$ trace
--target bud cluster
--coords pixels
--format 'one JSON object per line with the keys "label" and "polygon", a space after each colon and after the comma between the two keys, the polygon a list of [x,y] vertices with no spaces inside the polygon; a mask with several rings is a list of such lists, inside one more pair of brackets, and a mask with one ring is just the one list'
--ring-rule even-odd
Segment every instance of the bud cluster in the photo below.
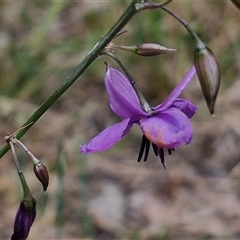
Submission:
{"label": "bud cluster", "polygon": [[27,239],[31,227],[36,216],[36,201],[33,197],[30,190],[26,180],[20,166],[15,150],[15,146],[19,146],[23,148],[28,157],[30,158],[33,163],[34,168],[34,172],[36,176],[41,183],[45,192],[47,188],[49,183],[49,175],[46,166],[30,152],[26,146],[12,134],[5,137],[5,142],[10,145],[13,155],[18,174],[19,176],[23,191],[23,198],[21,202],[18,210],[16,214],[14,225],[14,231],[11,237],[11,240],[22,240]]}

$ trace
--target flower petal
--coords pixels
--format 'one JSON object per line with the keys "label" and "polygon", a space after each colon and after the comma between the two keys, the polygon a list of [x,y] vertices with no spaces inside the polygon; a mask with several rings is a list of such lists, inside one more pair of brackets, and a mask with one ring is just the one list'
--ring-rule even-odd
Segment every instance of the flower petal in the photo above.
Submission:
{"label": "flower petal", "polygon": [[130,130],[132,126],[132,124],[130,118],[126,118],[128,119],[125,119],[121,122],[113,125],[107,128],[100,133],[92,139],[85,145],[80,146],[80,152],[85,153],[99,152],[107,150],[113,146],[116,142],[122,139],[122,137],[126,135]]}
{"label": "flower petal", "polygon": [[108,66],[107,71],[105,77],[105,82],[106,88],[110,97],[110,106],[114,113],[124,118],[147,116],[148,114],[144,112],[141,108],[140,103],[134,90],[126,76],[117,70]]}
{"label": "flower petal", "polygon": [[146,137],[153,143],[158,146],[162,148],[175,148],[179,146],[183,143],[189,144],[191,140],[193,133],[192,125],[186,115],[180,110],[174,107],[172,107],[151,117],[142,119],[140,121],[140,125],[143,132]]}
{"label": "flower petal", "polygon": [[179,99],[175,100],[172,106],[177,108],[181,110],[188,118],[192,118],[195,113],[196,113],[197,109],[197,107],[188,100],[186,99],[177,98]]}
{"label": "flower petal", "polygon": [[192,66],[191,68],[184,77],[181,81],[169,95],[163,103],[155,108],[153,109],[157,111],[161,111],[165,110],[170,107],[173,103],[178,97],[180,95],[187,85],[192,79],[196,72],[195,66]]}

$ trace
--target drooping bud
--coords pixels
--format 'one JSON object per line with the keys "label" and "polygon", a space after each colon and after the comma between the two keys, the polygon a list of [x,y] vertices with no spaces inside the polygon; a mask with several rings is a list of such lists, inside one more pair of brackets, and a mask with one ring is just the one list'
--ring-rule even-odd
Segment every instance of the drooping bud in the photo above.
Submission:
{"label": "drooping bud", "polygon": [[197,74],[199,79],[202,91],[210,113],[210,114],[214,115],[214,109],[217,96],[219,90],[221,77],[218,62],[214,54],[205,44],[191,28],[187,22],[184,26],[188,31],[190,35],[192,38],[195,48],[194,57],[194,61],[196,69]]}
{"label": "drooping bud", "polygon": [[28,197],[23,199],[18,210],[15,218],[14,227],[14,232],[11,237],[11,240],[23,240],[27,239],[31,227],[36,215],[36,201],[32,196],[28,196]]}
{"label": "drooping bud", "polygon": [[240,0],[231,0],[236,7],[240,10]]}
{"label": "drooping bud", "polygon": [[34,172],[38,179],[42,184],[43,188],[43,191],[46,191],[47,188],[49,183],[49,176],[48,171],[46,167],[43,163],[39,162],[38,164],[34,164]]}
{"label": "drooping bud", "polygon": [[220,85],[220,71],[218,63],[216,58],[212,51],[207,47],[205,46],[204,48],[198,49],[195,50],[194,59],[196,70],[200,83],[203,94],[209,110],[212,115],[214,115],[214,109],[216,100]]}
{"label": "drooping bud", "polygon": [[117,48],[123,50],[127,51],[143,56],[155,56],[161,54],[167,53],[172,51],[176,51],[176,49],[167,48],[158,44],[152,43],[145,43],[141,44],[133,46],[124,46],[118,45]]}

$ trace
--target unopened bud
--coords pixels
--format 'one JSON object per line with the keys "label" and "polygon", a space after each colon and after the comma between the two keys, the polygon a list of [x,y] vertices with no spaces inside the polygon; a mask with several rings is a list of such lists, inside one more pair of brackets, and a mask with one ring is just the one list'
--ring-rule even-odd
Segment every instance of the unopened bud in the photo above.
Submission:
{"label": "unopened bud", "polygon": [[231,0],[238,9],[240,10],[240,0]]}
{"label": "unopened bud", "polygon": [[23,239],[23,240],[27,239],[31,227],[35,218],[36,214],[36,200],[31,196],[27,196],[29,197],[24,198],[21,203],[16,215],[14,225],[14,232],[11,237],[11,240],[18,240]]}
{"label": "unopened bud", "polygon": [[173,49],[167,48],[158,44],[152,43],[142,43],[144,44],[137,45],[137,49],[136,53],[142,56],[153,56],[170,52],[171,51],[176,51],[176,49]]}
{"label": "unopened bud", "polygon": [[136,54],[143,56],[155,56],[161,54],[167,53],[172,51],[176,51],[176,49],[173,49],[167,48],[158,44],[152,43],[144,43],[142,44],[141,44],[133,46],[118,46],[118,50],[119,49],[135,53]]}
{"label": "unopened bud", "polygon": [[205,47],[200,49],[200,48],[195,50],[195,53],[194,58],[196,70],[200,83],[203,94],[209,110],[212,115],[214,115],[214,109],[215,103],[219,89],[220,85],[220,71],[218,63],[216,58],[212,51],[207,47],[205,45]]}
{"label": "unopened bud", "polygon": [[37,177],[42,184],[43,185],[43,189],[45,192],[47,188],[49,183],[49,176],[48,171],[45,165],[44,166],[41,162],[37,164],[34,164],[34,172]]}
{"label": "unopened bud", "polygon": [[193,42],[195,46],[194,59],[196,70],[200,83],[203,94],[209,110],[210,114],[214,115],[214,111],[215,103],[219,89],[220,85],[220,81],[221,79],[219,66],[216,58],[212,51],[208,48],[205,44],[191,28],[188,23],[184,21],[184,23],[182,20],[182,22],[192,38]]}

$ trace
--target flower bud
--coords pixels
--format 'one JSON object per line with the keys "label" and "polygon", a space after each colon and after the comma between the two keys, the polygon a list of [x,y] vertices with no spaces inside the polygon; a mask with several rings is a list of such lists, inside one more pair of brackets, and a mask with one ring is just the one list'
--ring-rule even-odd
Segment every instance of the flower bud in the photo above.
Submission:
{"label": "flower bud", "polygon": [[176,49],[173,49],[167,48],[158,44],[152,43],[145,43],[137,45],[137,48],[136,53],[142,56],[153,56],[170,52],[171,51],[176,51]]}
{"label": "flower bud", "polygon": [[42,184],[43,186],[43,191],[46,191],[47,188],[49,183],[49,176],[46,166],[44,165],[40,162],[41,163],[35,164],[34,165],[34,172],[37,177]]}
{"label": "flower bud", "polygon": [[199,79],[202,91],[210,113],[210,114],[214,115],[214,109],[215,103],[219,89],[220,85],[220,71],[218,63],[216,58],[212,51],[208,48],[205,44],[191,28],[188,23],[184,21],[184,23],[182,22],[189,33],[193,41],[195,48],[194,57],[194,61],[196,69],[197,74]]}
{"label": "flower bud", "polygon": [[194,58],[196,70],[200,83],[203,94],[209,110],[212,115],[214,115],[214,109],[215,103],[219,89],[220,85],[220,71],[218,63],[216,58],[212,51],[207,47],[206,46],[202,48],[196,48]]}
{"label": "flower bud", "polygon": [[23,240],[27,239],[31,227],[36,215],[36,200],[31,196],[27,198],[25,198],[23,199],[18,210],[15,218],[14,227],[14,232],[11,237],[11,240]]}
{"label": "flower bud", "polygon": [[231,0],[236,7],[240,10],[240,0]]}
{"label": "flower bud", "polygon": [[142,44],[141,44],[133,46],[118,46],[118,50],[119,49],[135,53],[142,56],[155,56],[157,55],[166,53],[172,51],[177,51],[174,49],[167,48],[158,44],[152,43],[144,43]]}

